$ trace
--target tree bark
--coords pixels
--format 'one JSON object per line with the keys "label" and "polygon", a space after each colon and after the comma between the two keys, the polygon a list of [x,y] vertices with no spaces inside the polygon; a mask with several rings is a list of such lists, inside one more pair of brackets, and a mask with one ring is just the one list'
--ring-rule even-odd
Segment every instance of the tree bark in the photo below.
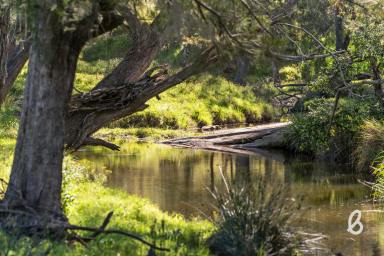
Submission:
{"label": "tree bark", "polygon": [[5,97],[4,95],[5,93],[5,88],[7,73],[7,64],[8,54],[10,42],[9,38],[10,20],[10,9],[7,7],[1,7],[0,10],[0,65],[0,106],[3,101]]}
{"label": "tree bark", "polygon": [[250,66],[249,60],[246,56],[242,55],[236,59],[236,71],[235,75],[234,82],[240,85],[246,85],[245,78],[249,71],[249,64]]}
{"label": "tree bark", "polygon": [[[371,65],[371,69],[373,73],[373,80],[380,81],[381,81],[381,77],[380,66],[377,61],[376,57],[371,57],[370,63]],[[383,83],[379,83],[381,82],[378,83],[373,85],[374,87],[375,96],[382,106],[384,106],[384,98]]]}
{"label": "tree bark", "polygon": [[[65,141],[68,149],[75,150],[85,145],[89,145],[88,141],[92,141],[91,145],[96,145],[105,146],[101,140],[96,141],[90,136],[101,128],[114,121],[142,110],[147,107],[146,102],[150,99],[193,76],[206,70],[209,65],[217,61],[217,57],[215,53],[215,48],[211,47],[206,50],[196,59],[191,63],[175,74],[167,77],[165,70],[161,70],[156,74],[151,76],[151,71],[145,73],[139,81],[130,83],[124,83],[119,86],[112,88],[102,88],[94,90],[88,93],[80,94],[72,97],[69,114],[66,119]],[[110,145],[108,148],[114,149]]]}
{"label": "tree bark", "polygon": [[344,48],[344,34],[343,19],[339,14],[340,12],[338,7],[335,7],[334,11],[335,27],[336,45],[336,50],[343,50]]}
{"label": "tree bark", "polygon": [[11,175],[5,198],[6,205],[11,208],[31,208],[40,213],[48,213],[62,216],[61,199],[62,166],[64,143],[64,117],[70,97],[75,73],[77,60],[81,47],[73,43],[75,39],[71,33],[64,31],[59,15],[51,11],[44,6],[40,6],[36,14],[36,28],[33,36],[32,49],[30,56],[29,67],[21,119]]}
{"label": "tree bark", "polygon": [[[78,56],[82,48],[89,39],[114,28],[122,23],[122,19],[114,17],[113,13],[103,12],[97,2],[94,3],[91,14],[74,24],[74,29],[67,29],[67,24],[63,24],[62,13],[51,9],[52,2],[43,1],[35,7],[34,16],[34,28],[31,41],[31,49],[23,106],[11,175],[3,204],[10,208],[17,208],[32,209],[38,213],[43,213],[64,218],[61,205],[62,165],[64,146],[65,117],[68,111],[68,105],[72,92]],[[103,20],[99,23],[99,14],[103,15]],[[96,24],[100,27],[95,30]]]}
{"label": "tree bark", "polygon": [[335,32],[336,44],[335,42],[336,51],[345,50],[347,49],[350,42],[350,36],[348,32],[347,33],[345,32],[344,21],[343,17],[340,14],[340,8],[335,6],[334,13]]}
{"label": "tree bark", "polygon": [[10,8],[7,6],[0,9],[1,16],[0,17],[0,106],[1,106],[9,92],[12,86],[18,75],[21,71],[27,60],[30,47],[30,44],[27,42],[22,42],[17,45],[15,41],[16,39],[11,33]]}

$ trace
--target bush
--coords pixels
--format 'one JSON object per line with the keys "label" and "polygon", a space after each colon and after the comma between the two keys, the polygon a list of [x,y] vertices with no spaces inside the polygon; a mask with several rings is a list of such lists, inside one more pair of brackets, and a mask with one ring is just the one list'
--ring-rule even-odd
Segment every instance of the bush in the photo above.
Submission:
{"label": "bush", "polygon": [[222,193],[215,191],[213,195],[216,201],[216,206],[219,212],[219,217],[216,221],[219,230],[209,238],[208,243],[211,252],[215,255],[234,255],[238,256],[257,255],[292,255],[300,243],[299,237],[287,227],[297,209],[297,205],[293,200],[289,201],[284,194],[285,191],[279,186],[268,186],[266,182],[262,179],[255,179],[257,183],[249,184],[237,184],[233,185],[229,184],[225,181],[226,191]]}
{"label": "bush", "polygon": [[320,155],[326,153],[332,156],[335,161],[347,163],[354,163],[352,152],[355,150],[359,131],[361,126],[368,117],[372,117],[379,116],[381,111],[379,106],[369,101],[363,101],[348,99],[340,99],[338,108],[331,126],[330,125],[330,118],[333,108],[334,99],[314,99],[305,103],[304,107],[305,113],[297,114],[293,117],[293,123],[290,127],[287,138],[287,142],[289,147],[298,152],[307,153],[314,155]]}

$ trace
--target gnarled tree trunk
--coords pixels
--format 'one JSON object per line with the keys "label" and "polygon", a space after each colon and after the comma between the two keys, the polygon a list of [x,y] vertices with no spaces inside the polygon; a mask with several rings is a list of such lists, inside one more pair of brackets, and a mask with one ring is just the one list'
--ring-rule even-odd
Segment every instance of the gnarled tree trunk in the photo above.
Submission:
{"label": "gnarled tree trunk", "polygon": [[[68,29],[63,22],[62,13],[52,9],[53,2],[43,1],[35,7],[34,16],[35,26],[31,41],[32,42],[26,87],[24,93],[24,100],[13,164],[9,183],[3,204],[12,209],[32,209],[36,213],[52,215],[56,217],[64,217],[61,207],[62,164],[64,148],[65,118],[72,91],[78,57],[82,48],[89,39],[114,28],[121,24],[123,20],[109,11],[103,12],[97,2],[94,2],[91,14],[74,24],[72,29]],[[99,13],[103,14],[103,20],[99,22]],[[100,28],[95,30],[96,25]]]}
{"label": "gnarled tree trunk", "polygon": [[71,34],[64,32],[59,15],[41,6],[37,11],[36,22],[36,31],[33,37],[26,88],[24,94],[24,101],[17,142],[9,185],[4,199],[9,208],[31,208],[38,212],[45,213],[54,213],[62,216],[61,200],[62,165],[64,144],[64,117],[70,97],[75,73],[77,60],[81,47],[73,43],[74,39]]}
{"label": "gnarled tree trunk", "polygon": [[151,72],[146,72],[157,56],[167,40],[168,37],[174,29],[171,24],[175,22],[169,15],[179,9],[176,4],[170,12],[160,13],[151,25],[140,22],[135,15],[126,10],[125,17],[130,27],[133,44],[124,58],[115,69],[95,86],[91,92],[77,95],[72,98],[70,109],[66,118],[65,141],[68,149],[75,150],[86,145],[100,145],[115,150],[119,149],[116,145],[97,139],[91,137],[93,133],[112,122],[147,108],[146,102],[164,91],[184,81],[190,77],[206,70],[209,65],[217,60],[213,47],[208,49],[174,75],[168,76],[164,73],[151,77]]}
{"label": "gnarled tree trunk", "polygon": [[108,147],[112,149],[119,149],[115,145],[98,140],[93,139],[91,135],[101,128],[114,121],[142,110],[147,107],[146,102],[150,99],[170,88],[184,81],[190,77],[206,70],[208,66],[216,61],[217,59],[213,46],[202,52],[202,54],[190,64],[185,67],[174,75],[169,76],[162,70],[156,74],[150,77],[150,72],[145,73],[139,81],[128,83],[123,83],[112,88],[106,87],[100,88],[87,93],[77,95],[72,98],[69,114],[66,119],[65,141],[69,149],[76,150],[80,147],[87,145],[99,145]]}

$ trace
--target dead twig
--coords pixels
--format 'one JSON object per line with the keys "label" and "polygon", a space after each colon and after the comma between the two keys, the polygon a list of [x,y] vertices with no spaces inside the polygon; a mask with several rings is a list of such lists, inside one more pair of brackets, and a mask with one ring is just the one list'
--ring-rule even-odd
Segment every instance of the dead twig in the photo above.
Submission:
{"label": "dead twig", "polygon": [[[138,235],[125,231],[117,229],[106,229],[111,220],[113,215],[113,211],[109,212],[100,227],[93,227],[73,225],[67,223],[67,222],[53,218],[50,216],[44,216],[35,214],[27,211],[10,209],[6,208],[0,208],[0,213],[12,215],[17,216],[28,216],[28,219],[31,220],[31,224],[24,225],[20,225],[14,226],[21,229],[38,230],[57,230],[73,231],[69,235],[69,240],[78,242],[85,246],[87,242],[94,240],[101,234],[115,234],[120,235],[131,238],[144,244],[148,246],[153,250],[164,251],[170,251],[170,249],[157,246],[147,241]],[[78,235],[75,231],[87,231],[94,233],[88,237],[83,237]]]}

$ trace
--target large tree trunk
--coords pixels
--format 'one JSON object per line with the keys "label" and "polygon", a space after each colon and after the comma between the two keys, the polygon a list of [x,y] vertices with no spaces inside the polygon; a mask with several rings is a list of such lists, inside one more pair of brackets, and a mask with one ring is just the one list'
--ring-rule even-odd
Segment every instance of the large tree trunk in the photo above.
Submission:
{"label": "large tree trunk", "polygon": [[64,31],[59,15],[45,7],[40,6],[35,13],[36,27],[32,42],[32,50],[30,55],[29,68],[26,87],[24,94],[24,101],[13,165],[9,185],[6,192],[5,201],[6,205],[11,208],[31,208],[40,213],[48,213],[62,216],[61,200],[62,166],[64,143],[64,118],[72,89],[78,55],[80,50],[79,46],[71,43],[76,40],[70,33]]}
{"label": "large tree trunk", "polygon": [[6,97],[9,93],[17,77],[20,73],[28,59],[30,46],[30,42],[26,42],[20,44],[16,46],[13,46],[8,57],[6,65],[6,77],[3,84],[0,87],[0,107],[4,101]]}
{"label": "large tree trunk", "polygon": [[[103,10],[97,1],[93,2],[91,13],[76,23],[70,25],[74,27],[69,30],[63,22],[62,13],[52,9],[50,2],[43,1],[36,6],[34,13],[35,26],[32,41],[26,88],[24,92],[24,100],[13,164],[9,183],[3,204],[10,208],[17,208],[32,209],[38,213],[52,214],[57,217],[64,217],[61,206],[62,164],[64,148],[65,117],[68,112],[68,104],[72,93],[77,61],[81,49],[89,39],[111,30],[122,24],[123,20],[121,16],[108,9]],[[99,20],[101,14],[103,20]]]}
{"label": "large tree trunk", "polygon": [[9,38],[10,18],[10,11],[8,7],[0,7],[0,106],[3,101],[5,97],[5,86],[7,74],[7,68],[8,50],[10,42]]}
{"label": "large tree trunk", "polygon": [[14,36],[11,33],[10,8],[6,6],[1,8],[0,9],[0,106],[1,106],[9,92],[13,84],[24,65],[28,58],[28,56],[30,45],[28,42],[23,42],[17,45],[16,44]]}
{"label": "large tree trunk", "polygon": [[[375,80],[380,81],[381,79],[380,65],[377,60],[376,57],[371,57],[370,64],[371,64],[371,68],[373,75],[373,80]],[[384,106],[384,95],[383,84],[381,83],[377,83],[379,84],[375,84],[374,87],[375,96],[382,106]]]}

